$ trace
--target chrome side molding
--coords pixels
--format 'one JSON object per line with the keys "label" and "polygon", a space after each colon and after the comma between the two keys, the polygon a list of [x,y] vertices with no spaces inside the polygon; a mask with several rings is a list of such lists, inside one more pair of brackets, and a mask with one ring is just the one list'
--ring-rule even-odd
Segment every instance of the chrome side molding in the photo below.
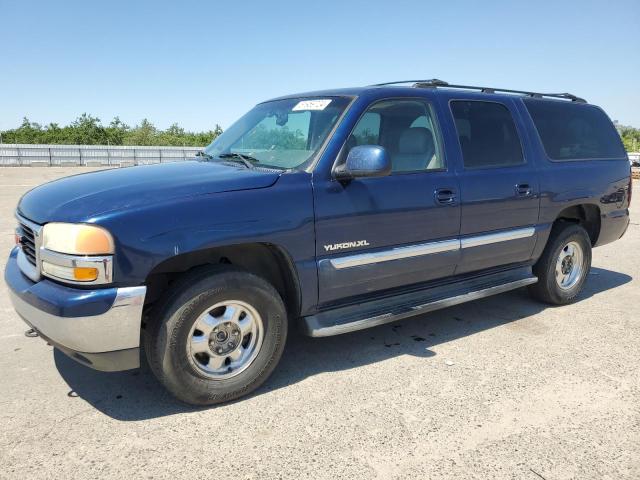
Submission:
{"label": "chrome side molding", "polygon": [[351,255],[330,260],[331,264],[335,269],[340,269],[388,261],[451,251],[457,251],[460,247],[460,240],[454,239],[410,246],[398,247],[383,251],[372,253],[367,253]]}
{"label": "chrome side molding", "polygon": [[496,243],[531,237],[536,233],[535,227],[520,228],[468,237],[439,241],[407,246],[394,247],[386,250],[376,252],[353,254],[329,259],[332,268],[341,269],[414,257],[456,251],[467,248],[471,248]]}
{"label": "chrome side molding", "polygon": [[480,235],[479,236],[469,237],[461,239],[461,248],[468,248],[501,242],[525,238],[533,236],[535,233],[535,227],[526,227],[517,229],[499,232]]}

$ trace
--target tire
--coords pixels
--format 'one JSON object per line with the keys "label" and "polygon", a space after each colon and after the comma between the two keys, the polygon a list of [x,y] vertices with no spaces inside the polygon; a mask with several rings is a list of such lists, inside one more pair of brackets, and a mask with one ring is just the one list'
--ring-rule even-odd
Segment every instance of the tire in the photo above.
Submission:
{"label": "tire", "polygon": [[[546,246],[541,257],[533,267],[533,272],[538,278],[538,282],[529,287],[530,294],[535,298],[543,302],[554,305],[561,305],[573,302],[581,291],[586,280],[591,266],[592,255],[590,238],[584,228],[576,224],[564,222],[559,222],[553,227]],[[574,254],[570,255],[573,250]]]}
{"label": "tire", "polygon": [[248,394],[260,386],[271,374],[281,357],[287,337],[287,315],[282,299],[274,287],[258,276],[231,267],[221,266],[198,269],[185,275],[171,287],[169,293],[154,309],[144,335],[144,347],[151,370],[168,391],[183,402],[194,405],[210,405],[229,401]]}

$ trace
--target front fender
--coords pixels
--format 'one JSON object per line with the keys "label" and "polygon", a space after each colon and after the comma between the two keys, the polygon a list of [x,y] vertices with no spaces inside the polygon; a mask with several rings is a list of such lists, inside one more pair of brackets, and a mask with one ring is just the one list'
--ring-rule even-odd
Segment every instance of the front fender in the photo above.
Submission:
{"label": "front fender", "polygon": [[309,296],[317,297],[317,276],[315,270],[315,245],[313,203],[311,184],[311,174],[304,172],[284,173],[273,186],[267,188],[219,193],[148,206],[144,208],[114,213],[96,219],[96,223],[104,226],[113,233],[116,243],[116,251],[114,267],[114,280],[117,285],[141,285],[156,267],[174,256],[206,249],[250,243],[267,243],[276,245],[290,256],[303,286],[303,305]]}

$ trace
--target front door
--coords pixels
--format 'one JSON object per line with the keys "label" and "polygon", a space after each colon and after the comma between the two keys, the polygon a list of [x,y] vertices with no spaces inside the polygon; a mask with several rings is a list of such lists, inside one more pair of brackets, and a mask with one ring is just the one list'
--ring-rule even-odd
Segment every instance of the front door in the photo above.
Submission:
{"label": "front door", "polygon": [[459,188],[456,176],[444,155],[439,127],[432,105],[423,99],[399,99],[374,102],[361,117],[342,148],[338,162],[344,161],[349,149],[359,145],[379,145],[384,147],[392,158],[393,172],[387,177],[354,179],[348,182],[341,182],[331,179],[314,183],[316,226],[316,252],[319,276],[319,302],[324,305],[393,288],[402,287],[452,275],[459,257],[458,235],[460,223]]}

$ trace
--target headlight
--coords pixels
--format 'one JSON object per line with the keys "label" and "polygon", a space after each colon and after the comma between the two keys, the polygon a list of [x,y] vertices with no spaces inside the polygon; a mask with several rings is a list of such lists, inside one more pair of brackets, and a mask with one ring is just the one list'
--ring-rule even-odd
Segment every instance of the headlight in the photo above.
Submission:
{"label": "headlight", "polygon": [[98,255],[113,254],[114,250],[114,244],[112,236],[104,229],[98,226],[82,224],[49,223],[44,226],[42,236],[43,236],[42,247],[55,252],[76,255]]}
{"label": "headlight", "polygon": [[112,255],[114,251],[114,241],[110,233],[102,227],[84,224],[50,223],[43,227],[40,253],[42,272],[46,276],[70,283],[83,284],[105,284],[112,282]]}

